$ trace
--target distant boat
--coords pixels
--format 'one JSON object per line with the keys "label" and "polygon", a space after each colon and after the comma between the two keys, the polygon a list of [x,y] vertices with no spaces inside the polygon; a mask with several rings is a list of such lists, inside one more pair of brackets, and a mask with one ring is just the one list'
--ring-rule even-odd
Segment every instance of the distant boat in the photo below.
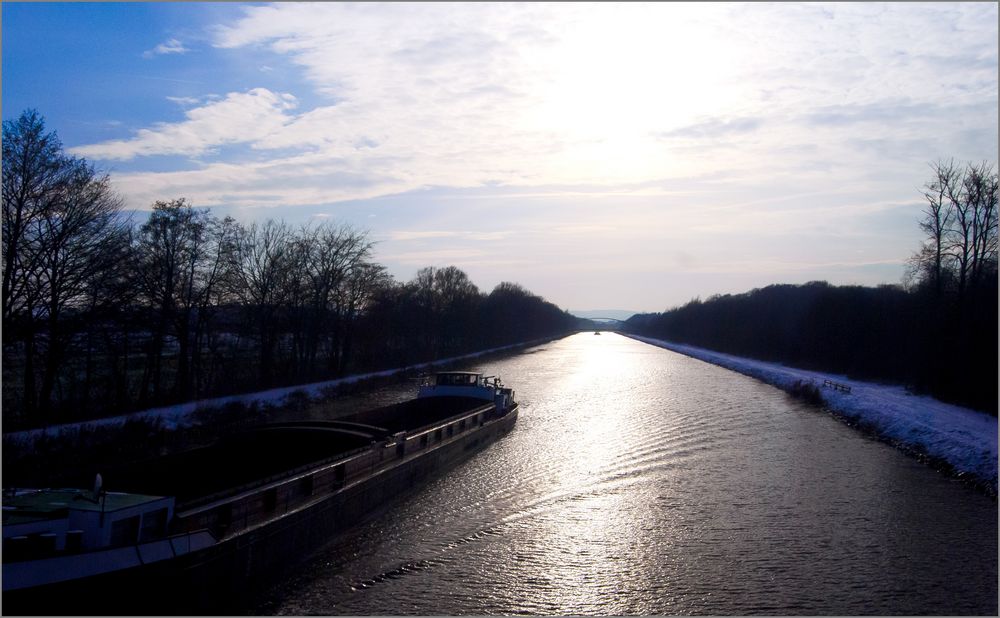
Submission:
{"label": "distant boat", "polygon": [[415,399],[329,421],[299,421],[261,426],[224,437],[213,445],[106,472],[92,489],[9,489],[3,495],[2,589],[5,614],[98,614],[203,611],[218,606],[225,611],[248,590],[261,589],[351,525],[441,471],[450,468],[512,429],[519,409],[512,390],[495,377],[472,372],[444,372],[422,387]]}

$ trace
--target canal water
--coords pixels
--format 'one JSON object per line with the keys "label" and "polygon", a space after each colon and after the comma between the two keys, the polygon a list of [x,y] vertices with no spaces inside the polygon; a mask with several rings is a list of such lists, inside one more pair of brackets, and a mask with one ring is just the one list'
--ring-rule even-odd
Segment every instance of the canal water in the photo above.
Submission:
{"label": "canal water", "polygon": [[[465,463],[430,482],[418,492],[325,547],[267,596],[256,612],[274,614],[431,615],[458,614],[997,614],[997,502],[992,498],[951,479],[774,388],[741,375],[611,333],[583,333],[533,348],[519,355],[468,367],[501,375],[522,402],[515,430]],[[378,397],[406,397],[403,390]]]}

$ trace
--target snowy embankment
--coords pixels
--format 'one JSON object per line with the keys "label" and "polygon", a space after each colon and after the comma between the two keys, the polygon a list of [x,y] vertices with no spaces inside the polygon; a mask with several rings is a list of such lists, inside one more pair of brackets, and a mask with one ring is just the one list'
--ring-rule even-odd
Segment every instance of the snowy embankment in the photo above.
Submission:
{"label": "snowy embankment", "polygon": [[[998,418],[988,414],[938,401],[930,397],[913,395],[903,387],[852,380],[839,375],[791,368],[782,365],[729,355],[691,346],[635,335],[627,336],[732,370],[786,390],[791,389],[796,382],[811,383],[818,389],[826,406],[833,412],[875,432],[878,436],[903,448],[946,463],[961,477],[973,477],[976,481],[992,486],[993,492],[997,491],[998,467]],[[826,379],[850,387],[850,393],[823,386]]]}
{"label": "snowy embankment", "polygon": [[195,425],[196,412],[221,408],[234,403],[247,405],[254,404],[281,406],[291,394],[301,394],[311,399],[320,399],[327,392],[340,386],[374,378],[389,377],[403,372],[429,370],[434,367],[498,352],[544,343],[550,339],[543,339],[530,342],[508,345],[459,356],[425,362],[400,368],[349,376],[333,380],[273,389],[265,391],[195,401],[110,417],[3,434],[4,440],[20,441],[33,441],[43,437],[55,437],[89,428],[112,428],[125,425],[127,421],[157,420],[164,429],[170,430]]}

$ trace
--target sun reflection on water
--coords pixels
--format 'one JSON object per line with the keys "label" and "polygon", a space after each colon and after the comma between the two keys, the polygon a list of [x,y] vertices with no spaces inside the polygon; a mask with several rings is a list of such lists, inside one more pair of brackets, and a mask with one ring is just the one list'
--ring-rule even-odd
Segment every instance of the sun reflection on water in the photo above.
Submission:
{"label": "sun reflection on water", "polygon": [[[640,357],[621,354],[617,348],[630,343],[620,337],[606,336],[579,348],[575,372],[564,377],[558,388],[565,405],[561,406],[562,417],[550,420],[562,428],[551,448],[563,451],[550,471],[549,486],[557,490],[551,508],[544,509],[536,516],[521,521],[518,536],[525,540],[523,552],[513,559],[523,562],[513,567],[520,572],[538,572],[536,583],[545,588],[548,607],[535,608],[540,612],[591,613],[598,607],[609,613],[640,613],[651,608],[636,602],[641,596],[624,592],[645,585],[659,574],[642,572],[641,557],[652,549],[646,537],[648,518],[639,514],[649,507],[637,511],[636,496],[644,495],[646,501],[655,499],[651,488],[644,492],[636,487],[644,482],[631,467],[637,446],[635,426],[643,421],[633,417],[636,397],[649,398],[647,389],[636,389],[637,377],[649,374]],[[637,381],[655,389],[652,378],[642,378]],[[661,542],[656,552],[667,551]]]}
{"label": "sun reflection on water", "polygon": [[[517,389],[523,407],[514,431],[322,555],[337,567],[309,573],[272,613],[360,615],[558,615],[793,614],[996,614],[996,503],[975,497],[814,409],[804,409],[780,391],[716,368],[609,333],[597,336],[587,333],[566,338],[482,370],[498,371]],[[370,580],[378,584],[356,591],[347,583]]]}

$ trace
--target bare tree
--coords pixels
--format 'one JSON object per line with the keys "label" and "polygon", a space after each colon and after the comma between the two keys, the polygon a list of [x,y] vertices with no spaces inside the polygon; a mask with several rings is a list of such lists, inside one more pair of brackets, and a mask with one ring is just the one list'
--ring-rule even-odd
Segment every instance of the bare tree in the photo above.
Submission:
{"label": "bare tree", "polygon": [[449,266],[438,270],[434,274],[434,289],[444,307],[449,307],[459,303],[464,303],[479,296],[478,287],[474,284],[465,272],[454,266]]}
{"label": "bare tree", "polygon": [[979,165],[969,164],[964,172],[949,190],[948,196],[953,214],[951,225],[947,230],[948,252],[952,260],[958,287],[958,297],[961,304],[970,288],[975,289],[981,283],[984,271],[996,262],[997,212],[997,178],[992,165],[985,162]]}
{"label": "bare tree", "polygon": [[83,326],[85,339],[83,352],[85,369],[78,396],[70,403],[85,413],[91,413],[96,408],[100,410],[114,409],[119,410],[128,406],[129,392],[127,379],[129,366],[128,351],[129,312],[137,295],[133,277],[132,237],[135,229],[131,225],[124,233],[114,238],[121,246],[112,249],[120,258],[115,264],[97,273],[88,289],[87,302],[81,313],[86,322]]}
{"label": "bare tree", "polygon": [[923,270],[938,297],[943,293],[943,279],[945,272],[945,260],[947,256],[946,237],[954,216],[953,203],[950,198],[954,193],[960,174],[953,161],[939,162],[931,165],[936,177],[925,186],[924,196],[927,201],[923,214],[924,218],[919,224],[929,240],[918,257],[919,268]]}
{"label": "bare tree", "polygon": [[[360,314],[365,311],[377,291],[388,285],[391,279],[385,268],[368,260],[370,243],[355,244],[355,249],[352,253],[353,257],[345,276],[338,288],[336,298],[337,330],[332,334],[330,347],[331,351],[329,366],[338,376],[344,372],[351,357],[355,332]],[[363,241],[363,236],[352,236],[358,242]]]}
{"label": "bare tree", "polygon": [[38,401],[39,409],[49,408],[59,369],[72,338],[80,328],[79,318],[92,296],[89,291],[107,272],[119,269],[128,246],[129,224],[120,214],[122,201],[112,190],[109,177],[98,177],[95,171],[83,161],[72,160],[73,176],[52,208],[47,209],[34,227],[34,250],[38,253],[37,268],[32,277],[32,285],[38,289],[41,301],[39,316],[44,316],[46,341],[45,360]]}
{"label": "bare tree", "polygon": [[327,369],[339,374],[344,368],[347,343],[351,338],[357,303],[368,293],[365,285],[379,277],[368,268],[373,246],[365,233],[357,231],[348,226],[329,226],[324,231],[321,244],[326,259],[321,262],[329,276],[325,281],[329,286],[329,296],[324,297],[325,305],[317,305],[318,315],[331,317],[326,335],[328,354]]}
{"label": "bare tree", "polygon": [[61,193],[69,170],[56,133],[46,133],[43,119],[35,110],[26,110],[17,120],[3,122],[2,172],[2,258],[3,264],[2,287],[2,333],[5,357],[9,343],[19,342],[23,345],[24,407],[28,413],[34,412],[36,391],[36,317],[42,291],[34,284],[40,257],[35,236],[41,219]]}
{"label": "bare tree", "polygon": [[920,282],[930,286],[940,298],[948,283],[954,285],[960,305],[970,288],[977,288],[996,271],[997,253],[997,175],[992,165],[985,162],[978,165],[970,164],[962,171],[951,161],[932,164],[935,178],[925,186],[924,194],[927,204],[920,226],[927,236],[927,242],[912,260],[915,276]]}
{"label": "bare tree", "polygon": [[[123,264],[131,226],[121,213],[122,200],[113,192],[108,175],[101,176],[83,160],[64,156],[55,133],[45,133],[43,119],[31,109],[15,121],[3,123],[3,260],[4,338],[16,338],[24,343],[24,402],[26,413],[49,412],[61,367],[74,336],[81,331],[87,309],[113,301],[99,293]],[[36,351],[40,356],[41,385],[36,388]]]}
{"label": "bare tree", "polygon": [[995,276],[997,257],[997,218],[998,184],[997,175],[992,165],[986,162],[976,165],[969,165],[963,183],[965,199],[972,221],[972,226],[969,274],[970,285],[974,288],[979,288],[986,276]]}
{"label": "bare tree", "polygon": [[211,376],[205,376],[207,370],[203,365],[203,349],[214,337],[214,318],[219,308],[235,297],[226,285],[237,244],[240,229],[234,218],[228,217],[221,220],[214,218],[209,218],[207,234],[209,239],[206,258],[200,277],[200,295],[195,319],[191,365],[193,376],[193,387],[196,393],[200,393],[204,382],[211,383]]}
{"label": "bare tree", "polygon": [[427,267],[419,270],[410,284],[414,289],[418,315],[417,326],[426,339],[427,353],[434,355],[454,351],[462,347],[472,337],[477,304],[481,300],[479,290],[464,271],[454,266],[441,268]]}
{"label": "bare tree", "polygon": [[229,281],[230,288],[234,296],[239,299],[247,311],[259,342],[259,377],[266,385],[273,377],[275,353],[280,331],[278,322],[279,310],[286,301],[291,289],[289,284],[294,274],[295,255],[291,231],[285,223],[269,220],[262,224],[254,222],[248,227],[239,229],[234,241]]}
{"label": "bare tree", "polygon": [[166,337],[173,336],[177,346],[177,360],[173,390],[175,395],[182,397],[190,394],[194,382],[193,367],[198,364],[200,356],[200,338],[222,268],[222,245],[219,236],[223,229],[222,224],[211,216],[207,209],[196,209],[182,198],[168,202],[155,202],[149,219],[139,229],[136,246],[137,262],[136,279],[153,318],[147,351],[147,361],[140,392],[158,399],[161,392],[162,363]]}

